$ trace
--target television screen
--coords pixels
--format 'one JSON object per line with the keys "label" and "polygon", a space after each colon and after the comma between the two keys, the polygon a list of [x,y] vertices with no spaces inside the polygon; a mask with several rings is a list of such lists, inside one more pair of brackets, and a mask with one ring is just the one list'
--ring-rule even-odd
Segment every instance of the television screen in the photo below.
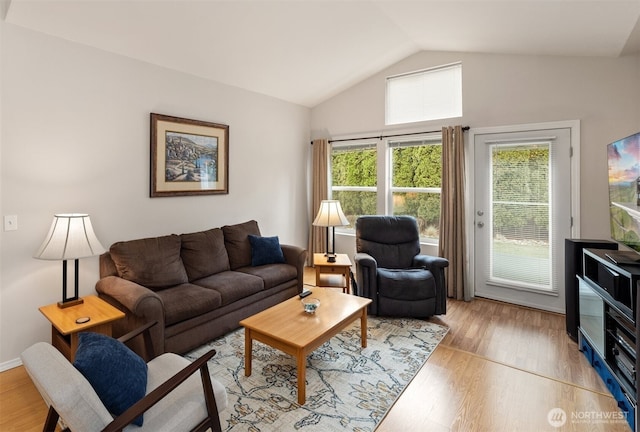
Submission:
{"label": "television screen", "polygon": [[608,173],[610,208],[610,223],[612,239],[635,250],[640,252],[640,132],[609,144],[607,149],[608,159]]}

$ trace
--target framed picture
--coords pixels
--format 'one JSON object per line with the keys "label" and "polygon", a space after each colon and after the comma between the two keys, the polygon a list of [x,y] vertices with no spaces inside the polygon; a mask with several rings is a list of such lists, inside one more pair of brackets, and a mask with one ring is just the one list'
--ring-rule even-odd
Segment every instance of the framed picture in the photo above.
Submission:
{"label": "framed picture", "polygon": [[229,126],[225,125],[158,114],[151,113],[151,182],[150,197],[219,194],[228,194]]}

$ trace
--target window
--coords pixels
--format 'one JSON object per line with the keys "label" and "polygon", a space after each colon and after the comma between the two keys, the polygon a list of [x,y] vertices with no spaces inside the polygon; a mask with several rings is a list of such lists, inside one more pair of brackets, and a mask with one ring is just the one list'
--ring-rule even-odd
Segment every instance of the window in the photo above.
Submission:
{"label": "window", "polygon": [[449,118],[462,117],[462,63],[456,63],[435,68],[388,77],[386,84],[386,124],[389,125]]}
{"label": "window", "polygon": [[392,214],[397,215],[413,215],[418,222],[421,238],[436,240],[439,238],[440,204],[442,168],[442,147],[441,139],[398,142],[389,142],[391,162],[391,174]]}
{"label": "window", "polygon": [[344,212],[350,222],[350,226],[337,230],[344,232],[352,232],[355,226],[355,221],[360,215],[375,214],[413,215],[418,223],[422,240],[436,243],[439,237],[440,203],[442,164],[441,159],[441,135],[434,135],[413,137],[409,139],[381,139],[356,145],[333,143],[331,159],[332,198],[340,201]]}
{"label": "window", "polygon": [[332,146],[331,164],[332,198],[340,201],[342,209],[350,223],[349,229],[354,229],[356,220],[360,215],[371,214],[377,214],[377,143],[373,142],[359,145],[341,146],[336,145]]}

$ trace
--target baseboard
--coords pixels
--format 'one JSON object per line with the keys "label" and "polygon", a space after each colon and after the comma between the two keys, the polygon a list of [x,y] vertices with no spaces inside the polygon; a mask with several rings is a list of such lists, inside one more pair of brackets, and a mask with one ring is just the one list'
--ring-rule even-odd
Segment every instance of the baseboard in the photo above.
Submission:
{"label": "baseboard", "polygon": [[562,314],[563,316],[566,312],[562,309],[541,306],[541,305],[528,302],[524,301],[516,301],[511,298],[506,298],[499,295],[480,293],[479,294],[476,290],[475,295],[476,298],[484,298],[498,301],[515,305],[520,306],[536,309],[548,312]]}
{"label": "baseboard", "polygon": [[0,363],[0,372],[4,372],[5,371],[22,365],[21,359],[19,358],[15,358],[17,359],[10,360],[6,362]]}

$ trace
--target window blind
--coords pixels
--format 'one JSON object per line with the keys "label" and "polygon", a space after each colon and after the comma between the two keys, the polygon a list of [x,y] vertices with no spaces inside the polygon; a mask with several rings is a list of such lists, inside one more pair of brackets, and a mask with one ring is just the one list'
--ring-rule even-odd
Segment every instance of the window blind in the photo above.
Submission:
{"label": "window blind", "polygon": [[386,124],[389,125],[457,117],[462,117],[462,63],[453,64],[410,73],[388,77],[386,83]]}

